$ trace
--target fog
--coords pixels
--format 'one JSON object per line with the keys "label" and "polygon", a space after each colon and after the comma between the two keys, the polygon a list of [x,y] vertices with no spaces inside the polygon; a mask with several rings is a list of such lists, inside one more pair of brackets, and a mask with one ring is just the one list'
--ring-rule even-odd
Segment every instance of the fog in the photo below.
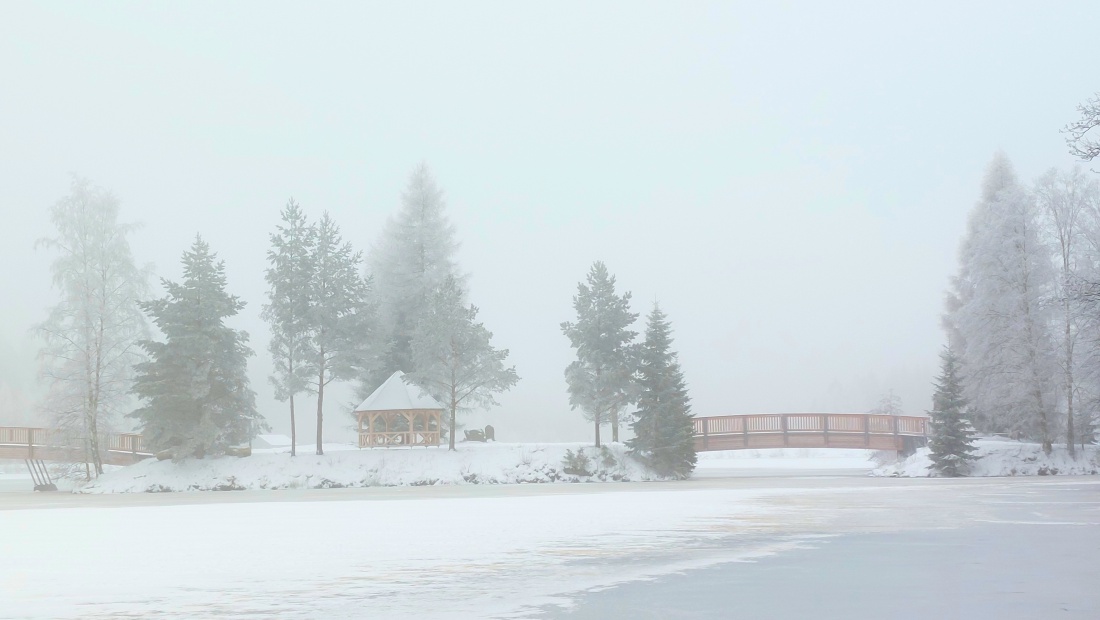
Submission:
{"label": "fog", "polygon": [[[669,315],[696,415],[796,411],[867,411],[890,389],[900,396],[908,413],[928,410],[942,336],[938,318],[968,211],[978,196],[982,171],[996,150],[1005,150],[1024,179],[1073,162],[1058,129],[1076,117],[1075,106],[1095,92],[1097,4],[923,3],[918,7],[874,3],[446,4],[325,3],[322,7],[245,3],[0,5],[0,292],[0,420],[31,423],[38,395],[32,327],[56,300],[48,270],[52,254],[34,248],[35,239],[52,234],[46,210],[67,192],[73,172],[113,191],[122,202],[122,219],[144,224],[131,240],[135,256],[169,280],[180,278],[179,257],[199,232],[227,263],[229,290],[249,303],[235,324],[252,334],[250,373],[260,409],[276,432],[287,432],[286,406],[273,398],[264,322],[266,250],[282,206],[293,196],[313,219],[328,209],[355,246],[366,251],[377,238],[415,165],[426,161],[444,190],[471,296],[498,346],[509,348],[522,381],[485,415],[502,438],[532,440],[586,439],[591,430],[578,411],[570,411],[562,371],[574,356],[558,325],[574,317],[570,299],[594,260],[603,260],[643,316],[655,299]],[[331,434],[338,438],[352,387],[345,384],[325,405]]]}

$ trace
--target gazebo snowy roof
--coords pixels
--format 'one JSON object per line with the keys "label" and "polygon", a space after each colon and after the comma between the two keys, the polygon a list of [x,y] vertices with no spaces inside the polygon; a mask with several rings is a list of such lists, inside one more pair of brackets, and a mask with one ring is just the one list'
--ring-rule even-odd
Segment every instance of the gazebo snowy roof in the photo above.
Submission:
{"label": "gazebo snowy roof", "polygon": [[441,410],[445,409],[443,405],[418,387],[407,382],[402,371],[397,371],[373,392],[356,408],[354,412],[417,410]]}

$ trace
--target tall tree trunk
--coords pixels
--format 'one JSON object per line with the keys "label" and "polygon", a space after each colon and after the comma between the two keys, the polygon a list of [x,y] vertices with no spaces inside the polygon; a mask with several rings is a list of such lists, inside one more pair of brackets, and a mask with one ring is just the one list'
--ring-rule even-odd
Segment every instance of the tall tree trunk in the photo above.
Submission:
{"label": "tall tree trunk", "polygon": [[449,435],[449,451],[455,451],[456,420],[455,407],[452,403],[449,415],[450,420],[449,423],[450,430]]}
{"label": "tall tree trunk", "polygon": [[600,418],[597,414],[594,421],[595,437],[595,447],[600,449],[601,445],[600,438],[601,422]]}
{"label": "tall tree trunk", "polygon": [[296,435],[295,412],[294,394],[290,394],[290,413],[291,435],[292,442],[291,451],[291,457],[296,456]]}
{"label": "tall tree trunk", "polygon": [[610,414],[611,418],[612,436],[612,442],[619,442],[619,418],[617,409],[613,408]]}
{"label": "tall tree trunk", "polygon": [[323,455],[322,439],[323,409],[323,394],[325,370],[323,360],[319,371],[318,382],[317,416],[316,437],[316,455]]}
{"label": "tall tree trunk", "polygon": [[1073,393],[1074,389],[1072,364],[1073,360],[1073,355],[1071,333],[1071,321],[1068,297],[1064,302],[1065,314],[1065,345],[1066,355],[1065,364],[1067,399],[1067,417],[1066,442],[1068,453],[1071,458],[1075,457],[1075,439],[1073,399]]}

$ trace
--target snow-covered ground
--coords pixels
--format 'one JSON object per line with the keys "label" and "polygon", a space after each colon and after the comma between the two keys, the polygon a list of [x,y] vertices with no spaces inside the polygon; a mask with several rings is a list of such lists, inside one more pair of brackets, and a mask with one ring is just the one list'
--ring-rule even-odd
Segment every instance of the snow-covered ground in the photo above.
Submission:
{"label": "snow-covered ground", "polygon": [[[1079,447],[1077,458],[1071,458],[1064,445],[1056,445],[1050,455],[1044,454],[1040,444],[997,439],[977,439],[975,443],[977,460],[972,462],[968,476],[1080,475],[1100,473],[1100,453],[1095,446],[1087,446],[1083,453]],[[914,455],[895,463],[876,468],[872,473],[877,476],[926,477],[932,475],[931,462],[928,448],[921,448]]]}
{"label": "snow-covered ground", "polygon": [[698,454],[697,469],[702,470],[725,469],[773,469],[828,470],[840,469],[857,470],[870,470],[876,466],[874,459],[876,452],[871,450],[847,449],[757,449],[702,452]]}
{"label": "snow-covered ground", "polygon": [[[327,450],[323,457],[303,451],[293,458],[281,450],[242,458],[226,457],[187,460],[180,463],[150,459],[103,476],[82,488],[82,492],[99,493],[353,487],[449,484],[501,484],[622,480],[629,481],[656,479],[642,464],[626,455],[623,444],[612,444],[603,452],[582,444],[520,444],[471,442],[459,444],[457,451],[449,452],[445,448],[369,449]],[[591,457],[589,477],[563,472],[563,461],[567,450],[582,450]]]}

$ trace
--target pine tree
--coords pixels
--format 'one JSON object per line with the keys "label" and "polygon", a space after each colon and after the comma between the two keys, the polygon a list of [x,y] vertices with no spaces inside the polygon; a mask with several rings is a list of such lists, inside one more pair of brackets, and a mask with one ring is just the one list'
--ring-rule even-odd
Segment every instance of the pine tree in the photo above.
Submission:
{"label": "pine tree", "polygon": [[181,284],[162,280],[167,292],[166,297],[139,304],[166,337],[164,343],[146,339],[139,343],[150,359],[136,365],[137,376],[132,390],[145,404],[129,415],[139,421],[146,441],[154,450],[170,450],[174,459],[221,453],[227,448],[250,440],[264,425],[255,407],[255,394],[250,388],[247,373],[247,359],[254,353],[247,345],[247,333],[225,326],[225,320],[236,315],[246,304],[226,291],[225,266],[198,236],[190,249],[183,256],[184,277]]}
{"label": "pine tree", "polygon": [[570,404],[573,409],[580,408],[588,420],[594,423],[595,447],[600,447],[600,429],[602,424],[611,421],[614,441],[618,441],[618,424],[620,413],[630,404],[633,392],[633,376],[636,365],[633,341],[637,334],[629,328],[639,316],[628,309],[631,295],[628,291],[621,296],[615,293],[615,278],[609,274],[603,262],[596,261],[587,276],[587,285],[580,282],[573,303],[577,316],[576,322],[563,322],[560,327],[577,353],[577,359],[566,368],[565,375],[570,395]]}
{"label": "pine tree", "polygon": [[102,450],[100,439],[130,400],[129,388],[133,377],[133,365],[142,359],[137,342],[148,335],[145,318],[137,304],[146,293],[147,271],[139,269],[134,263],[127,236],[135,227],[118,223],[119,203],[113,195],[83,179],[75,178],[72,183],[71,193],[51,208],[50,215],[57,232],[56,237],[39,241],[40,245],[56,250],[59,254],[51,266],[54,286],[61,292],[61,301],[51,309],[48,319],[36,328],[43,342],[41,376],[46,385],[45,409],[56,427],[83,446],[87,474],[102,474]]}
{"label": "pine tree", "polygon": [[936,388],[933,398],[933,409],[930,413],[931,422],[930,454],[934,469],[942,475],[952,477],[964,475],[969,462],[974,460],[973,432],[970,423],[964,416],[966,402],[963,395],[958,358],[950,347],[945,347],[941,355],[941,373],[935,384]]}
{"label": "pine tree", "polygon": [[374,309],[370,302],[370,282],[359,275],[361,253],[353,251],[351,244],[342,241],[339,228],[326,211],[319,222],[310,259],[312,273],[308,323],[311,335],[309,342],[314,374],[317,399],[316,454],[323,455],[323,408],[325,387],[333,381],[349,380],[361,375],[368,362],[367,350],[374,328]]}
{"label": "pine tree", "polygon": [[638,406],[632,426],[635,437],[626,443],[632,451],[662,475],[686,478],[694,470],[696,459],[693,438],[693,424],[689,397],[676,352],[672,350],[672,329],[667,317],[655,302],[653,308],[647,319],[646,335],[640,351]]}
{"label": "pine tree", "polygon": [[283,223],[270,237],[272,248],[268,252],[269,267],[266,272],[268,287],[268,304],[264,305],[262,317],[271,324],[272,336],[269,347],[276,370],[270,379],[275,388],[275,397],[282,401],[289,400],[291,435],[291,456],[296,455],[295,394],[311,391],[311,381],[316,371],[316,359],[311,353],[311,334],[310,325],[312,290],[314,275],[313,254],[316,241],[316,227],[308,222],[299,205],[291,199],[281,213]]}
{"label": "pine tree", "polygon": [[491,344],[492,334],[477,319],[478,309],[475,305],[464,306],[462,289],[455,277],[449,277],[429,298],[411,339],[412,358],[417,371],[409,377],[440,402],[447,405],[449,412],[449,449],[454,451],[457,430],[456,415],[458,410],[493,406],[497,405],[494,395],[509,389],[519,381],[514,367],[504,367],[509,353],[507,349],[494,349]]}
{"label": "pine tree", "polygon": [[465,277],[459,271],[455,258],[459,245],[455,239],[455,229],[446,214],[443,194],[426,165],[421,163],[411,175],[402,199],[402,207],[396,217],[388,221],[379,240],[372,248],[367,261],[378,301],[379,337],[384,343],[385,351],[375,371],[362,376],[359,390],[360,396],[364,398],[396,370],[411,374],[416,371],[411,348],[411,341],[419,319],[418,313],[426,306],[427,298],[449,278],[454,278],[465,298]]}

